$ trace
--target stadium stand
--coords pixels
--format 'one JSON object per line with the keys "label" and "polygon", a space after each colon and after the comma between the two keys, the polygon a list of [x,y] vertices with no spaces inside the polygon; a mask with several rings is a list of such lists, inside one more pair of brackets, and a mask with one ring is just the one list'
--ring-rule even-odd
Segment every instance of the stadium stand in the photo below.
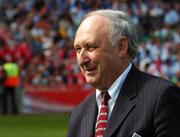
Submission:
{"label": "stadium stand", "polygon": [[25,85],[34,86],[56,87],[58,85],[79,85],[83,87],[90,88],[85,82],[76,63],[75,54],[73,48],[73,39],[76,29],[79,24],[82,17],[89,11],[102,8],[109,8],[127,11],[132,21],[137,27],[139,40],[138,43],[139,44],[138,55],[134,61],[135,65],[143,71],[145,71],[153,75],[160,76],[180,85],[180,3],[175,0],[170,1],[166,0],[121,0],[123,1],[115,0],[0,0],[0,64],[2,65],[6,56],[11,56],[19,65],[21,69],[21,86]]}

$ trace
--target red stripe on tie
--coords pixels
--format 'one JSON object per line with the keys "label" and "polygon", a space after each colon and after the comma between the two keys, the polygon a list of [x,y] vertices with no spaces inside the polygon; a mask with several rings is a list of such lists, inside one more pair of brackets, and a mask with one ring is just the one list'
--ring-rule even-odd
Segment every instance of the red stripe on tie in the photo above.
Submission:
{"label": "red stripe on tie", "polygon": [[108,116],[108,102],[109,96],[108,92],[102,92],[101,94],[102,98],[100,111],[98,115],[97,121],[96,121],[95,136],[93,137],[97,137],[99,136],[103,137],[105,130],[107,126]]}

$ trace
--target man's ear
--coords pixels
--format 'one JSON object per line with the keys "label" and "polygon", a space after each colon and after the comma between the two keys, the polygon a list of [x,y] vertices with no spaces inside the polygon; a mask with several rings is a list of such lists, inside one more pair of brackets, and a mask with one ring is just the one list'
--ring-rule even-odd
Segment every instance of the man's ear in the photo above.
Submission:
{"label": "man's ear", "polygon": [[122,36],[119,41],[119,57],[123,58],[124,57],[127,55],[128,49],[128,41],[126,37],[124,36]]}

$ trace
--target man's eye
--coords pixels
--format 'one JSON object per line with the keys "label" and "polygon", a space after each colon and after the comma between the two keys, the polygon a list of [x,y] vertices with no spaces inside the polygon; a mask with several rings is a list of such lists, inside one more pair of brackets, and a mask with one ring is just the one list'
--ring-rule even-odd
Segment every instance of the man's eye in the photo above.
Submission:
{"label": "man's eye", "polygon": [[75,48],[76,53],[77,52],[80,52],[81,48]]}
{"label": "man's eye", "polygon": [[96,47],[94,46],[88,46],[87,50],[88,48],[88,51],[92,51],[96,49]]}

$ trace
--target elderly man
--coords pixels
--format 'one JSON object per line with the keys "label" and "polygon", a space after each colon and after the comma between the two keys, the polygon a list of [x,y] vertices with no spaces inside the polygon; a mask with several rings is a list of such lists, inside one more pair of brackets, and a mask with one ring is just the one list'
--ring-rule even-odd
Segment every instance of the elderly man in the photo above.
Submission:
{"label": "elderly man", "polygon": [[86,15],[79,27],[76,34],[74,42],[74,47],[76,52],[78,65],[87,82],[96,88],[96,92],[85,100],[72,111],[70,115],[68,137],[145,137],[176,137],[180,136],[180,88],[166,80],[141,72],[133,65],[132,61],[135,56],[137,51],[136,38],[136,32],[134,26],[129,20],[127,15],[123,11],[105,10],[97,10]]}

